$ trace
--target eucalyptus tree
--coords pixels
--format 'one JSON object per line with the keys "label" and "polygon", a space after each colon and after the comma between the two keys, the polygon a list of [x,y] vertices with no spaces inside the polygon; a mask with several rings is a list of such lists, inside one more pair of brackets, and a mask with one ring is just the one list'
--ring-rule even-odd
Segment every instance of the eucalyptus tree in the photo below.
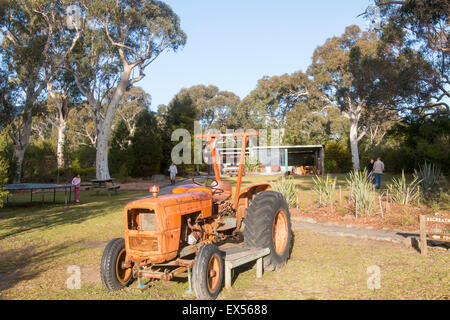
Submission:
{"label": "eucalyptus tree", "polygon": [[66,67],[73,72],[78,88],[87,99],[96,127],[96,174],[98,179],[110,178],[108,163],[108,145],[114,118],[121,99],[124,94],[130,87],[145,77],[144,71],[160,54],[169,49],[176,50],[185,44],[186,36],[180,27],[179,18],[168,5],[160,1],[140,0],[86,0],[80,2],[82,11],[85,21],[81,38]]}
{"label": "eucalyptus tree", "polygon": [[449,46],[450,40],[449,29],[450,2],[441,0],[375,0],[381,20],[379,33],[381,37],[380,56],[390,63],[390,69],[396,71],[386,74],[391,77],[385,77],[383,90],[385,94],[397,99],[397,109],[401,109],[403,113],[409,113],[415,115],[432,114],[436,115],[443,114],[448,116],[450,112],[450,51]]}
{"label": "eucalyptus tree", "polygon": [[231,116],[232,111],[237,107],[240,102],[240,98],[232,92],[228,91],[221,91],[217,86],[211,85],[197,85],[189,88],[180,90],[179,95],[188,95],[197,109],[197,111],[200,123],[206,128],[213,128],[225,130],[224,121]]}
{"label": "eucalyptus tree", "polygon": [[360,169],[358,144],[367,133],[370,127],[377,123],[383,123],[385,119],[395,117],[395,111],[386,112],[386,103],[390,102],[377,97],[378,92],[379,72],[380,65],[372,58],[376,57],[379,40],[377,34],[373,32],[362,32],[358,26],[353,25],[347,28],[342,36],[329,38],[324,45],[318,47],[313,54],[313,62],[308,71],[314,78],[314,81],[323,93],[322,99],[325,103],[338,107],[342,113],[350,121],[349,135],[353,167]]}
{"label": "eucalyptus tree", "polygon": [[71,73],[61,69],[59,73],[55,76],[53,80],[48,82],[46,88],[48,96],[47,102],[46,104],[47,108],[44,113],[45,120],[53,126],[57,131],[57,167],[60,169],[65,167],[65,152],[64,147],[66,143],[66,133],[68,125],[68,120],[71,109],[81,103],[81,95],[76,85]]}
{"label": "eucalyptus tree", "polygon": [[15,179],[16,183],[21,180],[22,165],[25,151],[29,143],[31,132],[33,117],[40,112],[46,95],[45,91],[47,84],[52,78],[66,56],[73,48],[77,40],[77,30],[71,36],[71,41],[65,42],[66,45],[61,46],[60,37],[56,36],[64,23],[64,1],[30,0],[8,0],[0,2],[0,31],[2,38],[0,45],[4,54],[1,58],[7,69],[9,82],[13,83],[15,91],[15,96],[9,133],[14,145],[14,155],[17,161],[17,171]]}
{"label": "eucalyptus tree", "polygon": [[[123,95],[118,108],[115,119],[113,123],[113,131],[121,121],[126,125],[130,138],[134,135],[136,128],[137,119],[139,114],[145,110],[150,111],[151,102],[151,98],[150,94],[146,93],[141,87],[136,86],[128,89]],[[131,140],[128,140],[128,144],[131,144]]]}
{"label": "eucalyptus tree", "polygon": [[243,101],[242,107],[245,111],[247,104],[253,105],[253,115],[258,126],[274,127],[280,129],[285,128],[288,112],[293,110],[296,104],[314,96],[314,91],[311,80],[303,72],[294,72],[296,73],[270,77],[265,76],[258,81],[257,86]]}

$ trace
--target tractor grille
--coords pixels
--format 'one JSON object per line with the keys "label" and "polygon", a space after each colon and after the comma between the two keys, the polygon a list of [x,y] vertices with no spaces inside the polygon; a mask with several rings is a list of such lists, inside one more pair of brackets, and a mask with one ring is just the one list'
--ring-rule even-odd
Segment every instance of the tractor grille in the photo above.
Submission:
{"label": "tractor grille", "polygon": [[131,236],[130,238],[129,236],[129,241],[130,249],[144,251],[158,251],[158,242],[156,237],[151,237],[141,236],[137,237]]}

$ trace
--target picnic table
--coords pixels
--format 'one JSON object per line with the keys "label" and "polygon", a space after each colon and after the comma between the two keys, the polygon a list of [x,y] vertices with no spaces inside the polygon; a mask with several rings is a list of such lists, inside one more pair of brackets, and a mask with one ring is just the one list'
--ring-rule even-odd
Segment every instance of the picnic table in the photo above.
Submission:
{"label": "picnic table", "polygon": [[[108,193],[109,196],[110,192],[110,191],[114,190],[117,194],[117,191],[120,187],[120,185],[118,185],[114,184],[114,178],[111,178],[107,179],[94,179],[89,181],[92,183],[92,189],[97,189],[97,193],[99,189],[106,189]],[[110,186],[107,185],[110,184]]]}

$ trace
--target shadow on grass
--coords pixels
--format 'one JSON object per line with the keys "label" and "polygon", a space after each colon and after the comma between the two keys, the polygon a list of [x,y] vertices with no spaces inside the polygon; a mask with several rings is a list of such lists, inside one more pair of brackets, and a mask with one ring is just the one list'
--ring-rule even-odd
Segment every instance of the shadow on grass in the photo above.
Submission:
{"label": "shadow on grass", "polygon": [[90,199],[86,197],[87,201],[92,201],[87,203],[77,204],[73,204],[65,206],[52,206],[45,208],[35,208],[32,206],[10,209],[3,209],[0,215],[0,240],[4,240],[11,236],[15,236],[30,231],[70,224],[78,224],[90,219],[105,215],[114,210],[120,210],[128,199],[137,193],[118,195],[110,198],[108,197],[97,196]]}
{"label": "shadow on grass", "polygon": [[68,242],[49,247],[37,247],[32,245],[24,248],[7,250],[1,250],[0,252],[2,259],[0,262],[0,292],[13,287],[21,282],[33,279],[43,272],[48,270],[46,266],[48,263],[72,253],[81,250],[76,246],[81,242],[77,241],[75,242]]}

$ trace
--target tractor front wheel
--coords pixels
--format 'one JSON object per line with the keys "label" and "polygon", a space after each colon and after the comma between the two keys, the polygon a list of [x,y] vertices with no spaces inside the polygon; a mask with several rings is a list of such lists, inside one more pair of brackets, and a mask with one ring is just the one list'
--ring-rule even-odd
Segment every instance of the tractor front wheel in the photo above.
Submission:
{"label": "tractor front wheel", "polygon": [[259,193],[255,196],[247,210],[244,222],[244,247],[251,248],[270,248],[270,254],[263,258],[264,268],[268,270],[276,270],[285,264],[290,255],[290,251],[292,246],[292,236],[290,216],[287,202],[282,194],[274,191],[269,190]]}
{"label": "tractor front wheel", "polygon": [[110,291],[118,290],[130,284],[134,280],[132,276],[132,268],[124,268],[123,263],[126,257],[125,242],[123,238],[117,238],[110,241],[107,245],[103,253],[100,269],[101,277],[103,283],[106,288]]}
{"label": "tractor front wheel", "polygon": [[216,299],[222,287],[224,270],[224,264],[222,254],[216,245],[208,244],[201,246],[194,260],[193,271],[193,280],[192,278],[194,292],[197,298],[201,300],[211,300]]}

